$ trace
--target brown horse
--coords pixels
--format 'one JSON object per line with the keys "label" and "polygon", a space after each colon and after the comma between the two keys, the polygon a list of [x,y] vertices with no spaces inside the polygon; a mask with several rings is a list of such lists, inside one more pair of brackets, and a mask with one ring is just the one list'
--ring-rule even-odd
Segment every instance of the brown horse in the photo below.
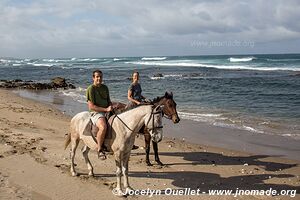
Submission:
{"label": "brown horse", "polygon": [[[176,102],[174,101],[172,92],[166,92],[164,96],[155,98],[152,102],[155,106],[159,106],[157,105],[163,106],[163,113],[165,117],[173,121],[174,124],[179,123],[180,119],[177,112],[176,107]],[[151,137],[148,131],[144,128],[142,132],[143,132],[145,140],[146,161],[146,163],[148,166],[152,166],[152,165],[149,159],[150,147]],[[152,141],[155,158],[155,160],[159,166],[160,165],[163,166],[163,163],[160,161],[158,153],[158,143]]]}

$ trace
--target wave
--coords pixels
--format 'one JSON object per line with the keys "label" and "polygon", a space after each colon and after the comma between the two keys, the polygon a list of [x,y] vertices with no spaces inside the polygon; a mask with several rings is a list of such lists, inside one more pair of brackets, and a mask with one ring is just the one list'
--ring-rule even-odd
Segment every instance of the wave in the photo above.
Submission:
{"label": "wave", "polygon": [[7,63],[14,62],[14,60],[0,59],[0,64],[2,62],[3,63]]}
{"label": "wave", "polygon": [[300,61],[300,59],[295,59],[297,58],[293,59],[265,59],[268,61],[277,62],[281,62],[294,61]]}
{"label": "wave", "polygon": [[76,59],[76,61],[83,62],[91,62],[104,60],[104,61],[107,59],[103,59],[91,58],[83,58],[79,59]]}
{"label": "wave", "polygon": [[238,58],[230,57],[229,60],[231,62],[248,62],[254,60],[252,59],[257,59],[254,57],[250,57]]}
{"label": "wave", "polygon": [[54,63],[63,62],[68,62],[73,61],[75,60],[65,59],[42,59],[43,62],[49,62],[51,63],[56,62]]}
{"label": "wave", "polygon": [[159,79],[163,79],[171,77],[171,78],[176,77],[181,77],[184,75],[176,74],[165,74],[167,75],[159,76],[154,76],[150,77],[150,79],[155,80]]}
{"label": "wave", "polygon": [[86,96],[80,93],[84,93],[85,90],[81,88],[76,88],[78,89],[72,90],[60,91],[63,95],[71,98],[75,101],[79,102],[80,103],[86,104]]}
{"label": "wave", "polygon": [[214,68],[220,69],[237,70],[248,70],[267,71],[300,71],[300,68],[288,67],[257,67],[253,66],[237,65],[216,65],[188,62],[160,62],[152,61],[154,62],[144,61],[135,61],[133,62],[126,62],[124,63],[131,64],[141,65],[154,66],[168,66],[195,67]]}
{"label": "wave", "polygon": [[165,77],[150,77],[151,80],[154,80],[165,79]]}
{"label": "wave", "polygon": [[252,127],[243,125],[241,126],[234,124],[229,124],[221,122],[214,122],[213,125],[216,126],[228,128],[231,128],[236,129],[249,131],[255,133],[265,134],[265,132],[257,129],[253,128]]}
{"label": "wave", "polygon": [[47,62],[56,62],[56,60],[54,59],[42,59],[42,61]]}
{"label": "wave", "polygon": [[282,134],[282,136],[287,137],[292,137],[294,139],[300,140],[300,134]]}
{"label": "wave", "polygon": [[178,113],[181,118],[195,121],[202,122],[214,122],[218,119],[223,119],[222,114],[218,114],[206,113],[207,114],[199,113],[194,113],[182,112],[178,112]]}
{"label": "wave", "polygon": [[144,57],[140,60],[164,60],[168,57]]}
{"label": "wave", "polygon": [[27,65],[31,65],[41,67],[51,67],[56,66],[54,64],[50,64],[40,63],[27,63]]}
{"label": "wave", "polygon": [[199,67],[203,67],[208,66],[203,64],[198,63],[186,62],[160,62],[152,61],[154,62],[144,61],[134,61],[132,62],[126,62],[124,63],[131,64],[142,65],[146,65],[163,66],[186,66]]}

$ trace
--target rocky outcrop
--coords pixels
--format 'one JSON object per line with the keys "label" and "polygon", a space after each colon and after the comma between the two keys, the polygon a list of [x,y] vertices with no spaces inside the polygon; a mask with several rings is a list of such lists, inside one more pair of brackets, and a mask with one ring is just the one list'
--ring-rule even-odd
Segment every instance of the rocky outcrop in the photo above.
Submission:
{"label": "rocky outcrop", "polygon": [[154,73],[153,77],[164,77],[163,74],[159,73],[155,74]]}
{"label": "rocky outcrop", "polygon": [[52,79],[50,83],[46,83],[36,82],[30,80],[28,81],[24,81],[19,79],[11,80],[0,80],[0,88],[10,88],[29,89],[37,90],[54,89],[60,89],[58,88],[67,89],[74,89],[76,88],[73,84],[69,83],[67,83],[65,78],[57,77],[56,77]]}

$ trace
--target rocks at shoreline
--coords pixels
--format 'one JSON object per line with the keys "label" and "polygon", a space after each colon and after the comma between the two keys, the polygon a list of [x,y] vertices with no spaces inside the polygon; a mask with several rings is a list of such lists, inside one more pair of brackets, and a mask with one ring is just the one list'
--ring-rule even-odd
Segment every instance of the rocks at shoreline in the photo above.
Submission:
{"label": "rocks at shoreline", "polygon": [[158,78],[164,77],[165,76],[161,73],[156,73],[158,74],[154,74],[153,77]]}
{"label": "rocks at shoreline", "polygon": [[20,79],[10,80],[0,80],[0,88],[10,88],[29,89],[37,90],[56,89],[60,89],[58,88],[67,89],[74,89],[76,88],[73,84],[69,83],[67,83],[65,78],[60,77],[56,77],[52,79],[50,83],[46,83],[36,82],[30,80],[28,81],[24,81]]}

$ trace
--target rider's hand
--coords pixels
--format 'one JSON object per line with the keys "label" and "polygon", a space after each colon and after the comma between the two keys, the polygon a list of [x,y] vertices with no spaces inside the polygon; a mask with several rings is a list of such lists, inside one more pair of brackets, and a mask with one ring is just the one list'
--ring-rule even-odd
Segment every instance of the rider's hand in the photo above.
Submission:
{"label": "rider's hand", "polygon": [[144,100],[145,103],[151,103],[151,100],[150,100],[146,98]]}
{"label": "rider's hand", "polygon": [[113,110],[112,106],[110,106],[106,108],[106,112],[109,112]]}

